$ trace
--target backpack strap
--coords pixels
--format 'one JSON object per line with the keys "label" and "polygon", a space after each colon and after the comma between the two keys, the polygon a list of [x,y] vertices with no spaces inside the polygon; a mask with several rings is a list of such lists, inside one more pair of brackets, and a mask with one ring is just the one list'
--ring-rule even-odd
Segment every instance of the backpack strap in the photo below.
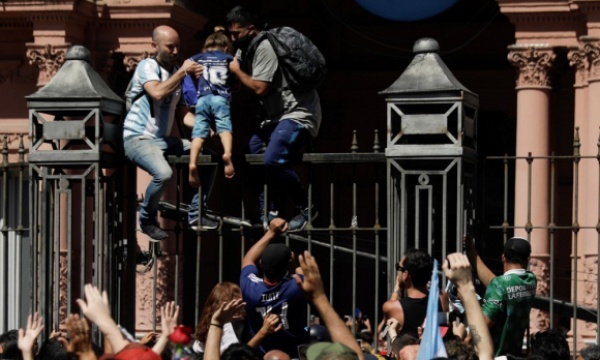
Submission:
{"label": "backpack strap", "polygon": [[[144,95],[146,91],[145,90],[143,86],[142,85],[142,90],[137,94],[134,97],[131,102],[132,104],[136,101],[142,96]],[[161,77],[160,67],[160,63],[159,65],[155,58],[151,57],[150,57],[146,59],[150,59],[154,60],[157,64],[159,71],[157,75],[158,75],[160,79],[160,75]]]}
{"label": "backpack strap", "polygon": [[[138,100],[144,95],[148,95],[142,85],[141,89],[143,89],[131,100],[131,104],[135,103]],[[153,57],[149,57],[148,59],[151,59],[155,61],[157,65],[158,69],[158,73],[157,74],[160,80],[161,74],[161,70],[160,65],[157,60]],[[148,96],[150,104],[150,108],[151,116],[154,117],[154,111],[152,101],[152,97]]]}
{"label": "backpack strap", "polygon": [[[251,64],[257,49],[259,45],[262,41],[266,40],[270,43],[277,58],[278,59],[279,67],[278,71],[281,73],[282,77],[286,79],[286,83],[288,80],[285,76],[284,72],[281,68],[281,61],[279,58],[279,54],[277,54],[274,43],[275,40],[273,35],[267,30],[262,31],[252,39],[247,49],[244,53],[242,64],[242,70],[249,74],[250,64]],[[275,87],[269,86],[269,90],[267,92],[267,96],[273,93],[277,92],[281,92],[285,90],[291,90],[290,86]]]}

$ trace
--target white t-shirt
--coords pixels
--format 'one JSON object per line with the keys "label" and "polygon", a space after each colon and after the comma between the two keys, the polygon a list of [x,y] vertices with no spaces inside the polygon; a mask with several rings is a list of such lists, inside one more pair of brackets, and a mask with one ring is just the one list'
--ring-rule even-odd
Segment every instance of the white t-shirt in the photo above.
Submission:
{"label": "white t-shirt", "polygon": [[[231,323],[227,323],[223,325],[223,331],[221,339],[220,350],[221,355],[231,344],[240,343],[234,331]],[[204,353],[205,349],[204,350],[205,344],[196,339],[193,345],[193,351],[197,353]]]}

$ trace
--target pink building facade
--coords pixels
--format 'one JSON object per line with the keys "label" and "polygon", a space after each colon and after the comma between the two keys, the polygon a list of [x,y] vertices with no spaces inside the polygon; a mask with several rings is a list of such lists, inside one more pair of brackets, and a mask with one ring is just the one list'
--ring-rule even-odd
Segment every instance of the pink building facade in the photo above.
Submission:
{"label": "pink building facade", "polygon": [[[600,120],[600,1],[543,1],[497,0],[497,6],[506,21],[492,25],[501,40],[494,43],[494,34],[487,34],[479,49],[500,48],[518,73],[516,83],[512,82],[513,71],[476,70],[477,57],[471,58],[467,65],[455,72],[456,77],[482,98],[482,107],[490,112],[503,111],[516,120],[516,157],[549,157],[556,148],[566,149],[577,128],[581,145],[580,156],[595,157],[598,153],[598,139]],[[63,63],[66,49],[75,44],[86,46],[92,53],[94,67],[117,93],[122,91],[136,64],[151,52],[150,37],[153,28],[166,23],[179,31],[183,49],[193,54],[202,44],[195,34],[217,20],[200,10],[190,11],[183,2],[158,0],[62,1],[20,1],[4,0],[0,4],[0,137],[7,136],[11,157],[16,157],[20,140],[23,136],[27,146],[28,116],[25,97],[46,84]],[[517,161],[514,200],[514,234],[531,238],[533,248],[531,268],[539,278],[538,294],[549,296],[551,232],[547,228],[553,223],[549,161],[541,160],[528,167],[527,161]],[[567,172],[566,176],[577,180],[578,191],[574,197],[563,193],[563,198],[575,198],[569,208],[576,230],[565,251],[570,252],[573,275],[578,271],[583,274],[571,290],[579,305],[595,308],[597,304],[598,222],[599,177],[597,164],[592,164],[593,159],[583,159],[577,174]],[[403,68],[388,69],[373,73],[343,67],[330,75],[322,97],[336,106],[331,112],[357,118],[371,116],[385,122],[384,103],[373,94],[391,84]],[[151,329],[150,273],[138,276],[138,331]],[[421,33],[425,25],[419,23],[398,25],[384,23],[374,30],[406,37],[409,44],[415,41],[407,35],[413,25]],[[360,58],[362,49],[336,45],[334,36],[349,36],[347,31],[327,34],[333,55]],[[596,324],[579,322],[575,334],[579,348],[596,339]],[[287,7],[307,11],[311,7],[295,1],[286,5],[262,4],[262,8],[276,14]],[[533,329],[549,328],[547,313],[532,313]],[[279,19],[301,27],[307,22],[305,13],[296,17]],[[142,193],[149,179],[143,172],[138,172],[138,194]],[[355,34],[350,41],[359,45],[365,40]],[[448,25],[441,23],[436,30],[441,34]],[[345,12],[357,16],[357,10],[345,8]],[[563,105],[553,102],[559,96]],[[515,42],[503,43],[508,38]],[[566,188],[573,192],[574,185]]]}

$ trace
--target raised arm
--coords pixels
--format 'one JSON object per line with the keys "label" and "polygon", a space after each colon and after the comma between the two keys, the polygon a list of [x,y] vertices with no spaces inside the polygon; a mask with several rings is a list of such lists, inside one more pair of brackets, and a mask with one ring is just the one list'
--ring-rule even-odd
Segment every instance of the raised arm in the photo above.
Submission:
{"label": "raised arm", "polygon": [[27,325],[26,330],[20,329],[18,331],[18,347],[22,354],[24,360],[33,360],[35,357],[33,350],[34,345],[37,341],[37,339],[44,327],[43,322],[43,318],[37,313],[28,316]]}
{"label": "raised arm", "polygon": [[268,231],[264,234],[262,238],[255,243],[249,250],[244,257],[242,261],[242,268],[249,265],[256,265],[261,256],[263,251],[273,238],[287,231],[288,223],[284,219],[276,218],[271,220]]}
{"label": "raised arm", "polygon": [[230,301],[221,303],[220,307],[213,313],[205,345],[204,360],[220,360],[220,346],[223,329],[224,324],[231,322],[235,314],[240,312],[244,308],[245,304],[242,299],[238,298]]}
{"label": "raised arm", "polygon": [[484,360],[490,360],[494,357],[492,340],[486,322],[485,316],[477,299],[475,288],[472,281],[471,268],[468,258],[464,254],[458,253],[453,253],[448,256],[444,263],[443,268],[446,277],[454,283],[457,287],[458,295],[464,306],[468,324],[472,335],[473,343],[479,354],[479,359]]}
{"label": "raised arm", "polygon": [[148,95],[157,101],[161,101],[169,96],[180,87],[182,81],[188,73],[193,74],[196,78],[203,72],[203,67],[197,63],[187,58],[183,64],[171,77],[164,81],[148,81],[143,86]]}
{"label": "raised arm", "polygon": [[495,276],[495,274],[487,267],[478,254],[476,250],[471,236],[468,234],[463,237],[463,247],[470,262],[471,266],[475,267],[476,272],[479,279],[486,288]]}
{"label": "raised arm", "polygon": [[96,356],[93,348],[87,320],[80,318],[78,314],[71,314],[66,317],[65,323],[68,336],[70,340],[67,347],[68,352],[75,355],[77,359],[84,360],[95,360]]}
{"label": "raised arm", "polygon": [[174,303],[176,302],[172,301],[162,306],[160,310],[161,318],[161,329],[162,331],[160,336],[152,349],[156,354],[161,355],[165,348],[168,342],[170,336],[174,330],[177,325],[177,321],[179,313],[179,306]]}
{"label": "raised arm", "polygon": [[269,335],[279,331],[283,328],[283,324],[280,321],[279,315],[270,313],[263,319],[263,325],[261,328],[247,344],[249,346],[253,348],[257,349],[263,340]]}
{"label": "raised arm", "polygon": [[85,300],[81,299],[77,299],[77,302],[85,316],[92,322],[95,323],[107,339],[112,348],[112,352],[116,354],[124,348],[129,342],[123,338],[122,334],[117,325],[111,317],[109,308],[107,292],[103,291],[102,294],[99,289],[91,284],[86,284],[84,288]]}
{"label": "raised arm", "polygon": [[318,311],[321,319],[331,335],[332,341],[341,343],[355,351],[360,360],[364,360],[364,355],[354,336],[336,312],[330,303],[324,291],[323,284],[319,269],[315,259],[308,251],[304,251],[304,255],[300,255],[298,259],[304,275],[304,281],[297,275],[293,275],[296,282]]}

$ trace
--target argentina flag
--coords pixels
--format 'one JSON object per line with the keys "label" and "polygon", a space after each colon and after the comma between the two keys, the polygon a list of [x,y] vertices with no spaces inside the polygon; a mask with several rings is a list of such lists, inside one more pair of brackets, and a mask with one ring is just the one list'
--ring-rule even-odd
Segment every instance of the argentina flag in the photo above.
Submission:
{"label": "argentina flag", "polygon": [[434,258],[434,263],[428,298],[427,311],[424,330],[417,357],[417,360],[430,360],[437,357],[447,357],[447,355],[438,324],[438,317],[439,287],[439,283],[437,270],[438,266],[438,262]]}

